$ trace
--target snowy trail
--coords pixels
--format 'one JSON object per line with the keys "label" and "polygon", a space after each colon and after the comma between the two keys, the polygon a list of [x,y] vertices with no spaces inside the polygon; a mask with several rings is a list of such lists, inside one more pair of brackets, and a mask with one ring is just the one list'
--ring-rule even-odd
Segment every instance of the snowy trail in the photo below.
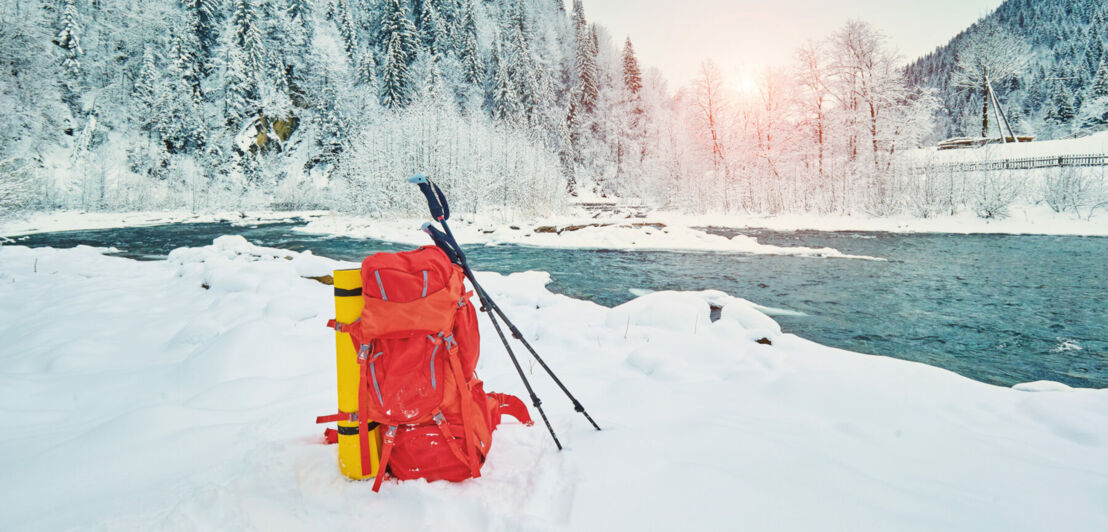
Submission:
{"label": "snowy trail", "polygon": [[[777,324],[743,300],[715,292],[654,292],[612,309],[548,292],[544,273],[480,274],[484,284],[604,428],[595,433],[536,367],[527,367],[567,450],[557,452],[540,426],[502,425],[482,479],[460,483],[389,482],[375,495],[367,482],[347,482],[337,471],[334,447],[321,445],[314,415],[334,410],[333,334],[321,325],[332,313],[331,288],[301,276],[323,274],[340,263],[310,255],[255,247],[236,237],[223,237],[208,247],[177,250],[166,261],[140,262],[103,255],[93,247],[61,250],[0,246],[0,529],[320,530],[335,527],[472,530],[1105,530],[1108,521],[1108,389],[1032,393],[986,385],[931,366],[831,349],[779,331]],[[491,390],[522,394],[522,386],[486,323],[480,374]],[[708,320],[708,301],[724,305],[722,320]],[[754,343],[766,336],[773,346]]]}

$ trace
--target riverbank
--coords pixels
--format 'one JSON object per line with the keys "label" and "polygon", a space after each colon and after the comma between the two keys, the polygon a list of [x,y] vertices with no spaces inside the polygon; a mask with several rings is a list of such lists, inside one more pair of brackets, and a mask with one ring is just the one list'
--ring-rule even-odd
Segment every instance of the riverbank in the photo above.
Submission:
{"label": "riverbank", "polygon": [[[831,349],[779,331],[775,322],[745,302],[717,292],[657,292],[612,309],[551,293],[546,273],[480,274],[480,280],[606,430],[595,433],[537,370],[530,374],[567,450],[557,453],[540,426],[502,425],[482,478],[461,483],[387,482],[378,495],[364,482],[348,482],[337,473],[335,448],[321,444],[314,416],[334,410],[333,334],[322,325],[332,312],[331,288],[303,277],[353,265],[307,254],[255,247],[239,237],[223,237],[210,246],[177,250],[166,260],[141,262],[103,255],[103,250],[0,247],[0,442],[0,498],[7,502],[0,529],[33,530],[96,526],[111,529],[253,529],[313,530],[364,525],[461,530],[727,530],[739,520],[750,529],[951,530],[1098,530],[1108,527],[1108,411],[1108,390],[1072,390],[1043,383],[1004,389],[921,364]],[[522,387],[494,335],[484,335],[479,372],[490,389],[521,395]],[[709,303],[723,307],[721,320],[710,321]]]}
{"label": "riverbank", "polygon": [[[575,214],[526,220],[502,216],[456,214],[453,226],[460,241],[469,244],[513,243],[536,246],[603,249],[666,249],[769,252],[744,241],[726,243],[694,229],[702,227],[765,229],[779,231],[854,231],[899,233],[1014,234],[1108,236],[1108,212],[1098,212],[1089,220],[1079,219],[1071,213],[1056,213],[1043,205],[1013,206],[1007,219],[986,220],[969,213],[926,219],[903,216],[885,217],[798,214],[774,216],[728,215],[692,215],[663,211],[647,211],[643,215],[630,216],[639,210],[613,206],[614,213],[589,213],[581,209]],[[233,211],[210,213],[194,213],[186,211],[159,211],[110,213],[67,211],[51,211],[0,221],[0,237],[57,231],[157,225],[168,223],[195,223],[225,221],[244,225],[300,219],[308,222],[305,231],[323,234],[372,238],[405,243],[424,243],[425,239],[417,229],[427,218],[377,220],[369,217],[318,211]]]}

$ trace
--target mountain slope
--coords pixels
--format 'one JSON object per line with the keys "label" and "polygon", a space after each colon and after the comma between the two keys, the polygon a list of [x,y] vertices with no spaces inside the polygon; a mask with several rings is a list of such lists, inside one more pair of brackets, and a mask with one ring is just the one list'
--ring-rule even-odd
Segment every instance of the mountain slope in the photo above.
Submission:
{"label": "mountain slope", "polygon": [[[1059,138],[1098,129],[1096,125],[1083,124],[1081,112],[1090,113],[1092,107],[1082,110],[1082,105],[1091,100],[1089,92],[1101,63],[1107,61],[1105,39],[1108,35],[1108,8],[1102,0],[1007,0],[994,11],[931,53],[915,61],[905,69],[911,84],[935,88],[946,107],[936,125],[936,134],[941,137],[979,134],[981,95],[963,92],[951,85],[951,75],[956,67],[958,54],[973,37],[992,22],[1023,38],[1031,47],[1030,65],[1023,73],[995,88],[1007,112],[1018,123],[1017,132],[1035,134],[1042,138]],[[1074,108],[1073,118],[1067,121],[1051,120],[1049,115],[1060,101],[1070,101]]]}

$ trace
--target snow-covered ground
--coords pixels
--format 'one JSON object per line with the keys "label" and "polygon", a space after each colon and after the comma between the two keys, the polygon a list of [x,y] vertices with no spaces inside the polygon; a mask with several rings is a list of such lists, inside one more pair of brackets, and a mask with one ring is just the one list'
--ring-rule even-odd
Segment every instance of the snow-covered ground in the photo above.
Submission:
{"label": "snow-covered ground", "polygon": [[[546,273],[482,274],[480,279],[606,430],[594,432],[535,366],[527,367],[566,449],[558,453],[542,428],[509,423],[499,428],[483,478],[459,483],[389,482],[375,495],[367,482],[348,482],[338,473],[335,447],[323,445],[313,416],[335,409],[333,335],[323,324],[332,314],[331,288],[301,276],[320,274],[342,264],[308,254],[257,248],[237,237],[222,237],[209,247],[177,250],[165,261],[140,262],[103,255],[99,249],[0,248],[0,529],[37,531],[75,528],[143,530],[321,530],[371,527],[394,530],[1108,530],[1108,390],[1072,390],[1042,382],[1011,389],[987,385],[926,365],[835,350],[781,332],[774,322],[748,303],[717,292],[647,294],[613,309],[548,292]],[[522,395],[522,385],[486,323],[480,374],[490,389]],[[708,302],[724,306],[720,321],[710,322]]]}
{"label": "snow-covered ground", "polygon": [[[935,147],[910,151],[909,154],[925,158],[932,163],[975,161],[1030,157],[1043,157],[1067,155],[1096,154],[1108,154],[1108,130],[1075,138],[1051,140],[1039,140],[1023,143],[991,144],[976,148],[946,150],[940,151]],[[998,134],[993,138],[1000,138]]]}

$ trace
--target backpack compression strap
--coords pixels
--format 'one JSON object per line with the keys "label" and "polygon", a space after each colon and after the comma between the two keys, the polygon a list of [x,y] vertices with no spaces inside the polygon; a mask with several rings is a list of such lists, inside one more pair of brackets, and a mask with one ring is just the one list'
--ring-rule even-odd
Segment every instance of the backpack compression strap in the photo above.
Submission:
{"label": "backpack compression strap", "polygon": [[[367,374],[369,370],[368,355],[372,345],[362,344],[358,352],[359,375],[358,394],[358,410],[357,417],[358,425],[359,447],[361,458],[362,477],[367,476],[371,473],[371,460],[369,448],[369,435],[370,429],[368,425],[368,381]],[[383,477],[384,467],[384,460],[378,467],[378,478]]]}
{"label": "backpack compression strap", "polygon": [[[475,478],[480,477],[480,470],[474,442],[476,438],[474,432],[475,426],[473,397],[469,382],[462,377],[461,364],[457,356],[457,344],[451,335],[444,339],[448,345],[447,349],[449,364],[454,375],[455,386],[459,395],[466,447],[466,462],[470,469],[471,475]],[[482,439],[482,455],[487,454],[486,443]]]}
{"label": "backpack compression strap", "polygon": [[466,456],[458,445],[452,432],[446,422],[445,418],[440,410],[436,410],[433,419],[443,436],[450,450],[463,464],[470,465]]}
{"label": "backpack compression strap", "polygon": [[381,459],[372,490],[378,493],[385,476],[385,471],[388,463],[391,457],[392,450],[394,446],[397,429],[397,425],[389,425],[383,437],[383,443]]}

